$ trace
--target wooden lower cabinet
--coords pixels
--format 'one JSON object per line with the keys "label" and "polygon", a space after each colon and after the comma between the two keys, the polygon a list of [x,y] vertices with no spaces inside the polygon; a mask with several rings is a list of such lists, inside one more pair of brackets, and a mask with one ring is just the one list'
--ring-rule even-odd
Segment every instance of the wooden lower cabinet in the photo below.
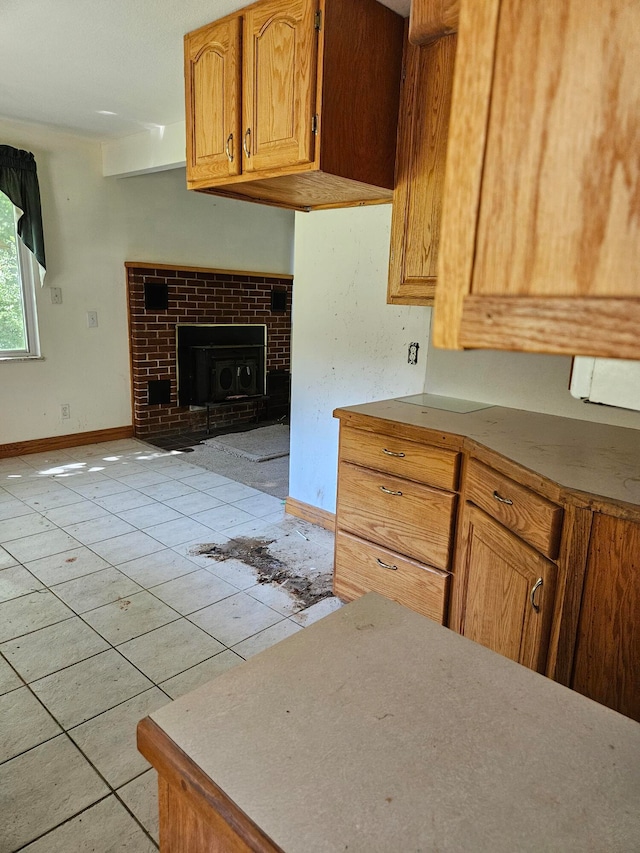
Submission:
{"label": "wooden lower cabinet", "polygon": [[640,721],[640,523],[595,513],[592,529],[575,653],[572,685],[575,690],[630,717]]}
{"label": "wooden lower cabinet", "polygon": [[455,592],[456,610],[454,627],[465,636],[529,668],[542,673],[545,669],[555,589],[557,567],[473,504],[467,504],[464,509],[455,570]]}
{"label": "wooden lower cabinet", "polygon": [[368,592],[377,592],[444,625],[446,619],[454,539],[460,454],[456,450],[413,440],[407,431],[387,432],[383,430],[354,429],[342,424],[340,434],[334,577],[334,593],[347,602]]}
{"label": "wooden lower cabinet", "polygon": [[[431,417],[443,418],[425,411],[425,426],[418,428],[414,407],[390,401],[336,411],[341,420],[334,591],[347,601],[373,590],[444,624],[468,638],[557,681],[640,722],[640,504],[568,488],[463,435],[429,427]],[[567,459],[592,459],[604,450],[594,425],[594,445],[584,438],[578,452],[573,437],[566,444]],[[625,478],[631,452],[616,461],[615,477]],[[512,449],[518,450],[517,430],[508,430]],[[482,421],[488,443],[492,436],[492,424]],[[398,420],[380,418],[392,407]],[[505,429],[495,413],[497,435]]]}

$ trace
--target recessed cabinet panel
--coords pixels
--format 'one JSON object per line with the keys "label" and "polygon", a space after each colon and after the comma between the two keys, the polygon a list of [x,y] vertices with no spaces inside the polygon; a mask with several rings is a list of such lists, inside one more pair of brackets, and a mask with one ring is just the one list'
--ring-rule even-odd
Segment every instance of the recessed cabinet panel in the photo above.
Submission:
{"label": "recessed cabinet panel", "polygon": [[185,69],[187,124],[187,169],[189,179],[218,178],[238,175],[241,167],[240,144],[240,120],[238,94],[240,67],[240,45],[241,19],[235,18],[208,26],[185,37]]}
{"label": "recessed cabinet panel", "polygon": [[315,69],[317,62],[317,33],[314,28],[315,0],[294,0],[285,4],[280,0],[270,0],[248,9],[245,16],[244,43],[244,171],[251,172],[312,162],[314,156],[312,125],[315,106]]}
{"label": "recessed cabinet panel", "polygon": [[496,652],[539,672],[544,672],[554,602],[557,567],[473,505],[467,504],[464,510],[462,531],[455,574],[456,593],[461,606],[460,633]]}
{"label": "recessed cabinet panel", "polygon": [[640,267],[640,69],[638,43],[640,4],[625,0],[557,0],[553,3],[536,0],[462,0],[445,181],[445,195],[433,333],[435,346],[509,350],[640,359],[640,286],[637,272]]}
{"label": "recessed cabinet panel", "polygon": [[456,35],[441,38],[427,46],[419,47],[405,43],[405,79],[401,94],[396,171],[396,187],[394,193],[388,291],[388,302],[395,304],[433,304],[436,283],[447,142],[456,46]]}
{"label": "recessed cabinet panel", "polygon": [[640,267],[640,159],[638,48],[639,6],[626,0],[565,0],[549,3],[526,0],[502,0],[496,47],[496,56],[478,228],[476,261],[472,293],[499,296],[640,296],[637,271]]}

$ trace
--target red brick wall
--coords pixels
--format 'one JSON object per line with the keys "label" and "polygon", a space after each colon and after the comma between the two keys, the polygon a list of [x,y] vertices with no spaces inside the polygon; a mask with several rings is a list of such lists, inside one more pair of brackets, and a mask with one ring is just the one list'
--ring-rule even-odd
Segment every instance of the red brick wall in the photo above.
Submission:
{"label": "red brick wall", "polygon": [[[177,405],[176,323],[262,324],[267,326],[266,372],[290,370],[291,302],[291,278],[232,273],[216,270],[190,270],[177,267],[169,269],[127,265],[130,347],[133,390],[133,417],[135,434],[140,437],[150,437],[190,431],[204,428],[206,416],[205,411],[193,411]],[[247,401],[211,410],[211,426],[218,428],[250,420],[255,414],[258,402]],[[144,284],[168,284],[168,309],[145,309]],[[148,405],[148,380],[170,379],[171,400],[169,404]],[[284,313],[271,311],[271,292],[273,288],[287,290],[287,309]]]}

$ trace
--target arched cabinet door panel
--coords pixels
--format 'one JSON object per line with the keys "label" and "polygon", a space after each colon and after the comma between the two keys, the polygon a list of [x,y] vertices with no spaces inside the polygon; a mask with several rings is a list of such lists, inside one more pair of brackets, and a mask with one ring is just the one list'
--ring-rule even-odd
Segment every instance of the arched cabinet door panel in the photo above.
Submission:
{"label": "arched cabinet door panel", "polygon": [[209,25],[185,36],[185,65],[187,152],[187,175],[189,180],[214,179],[238,175],[241,171],[240,97],[241,17],[234,17]]}
{"label": "arched cabinet door panel", "polygon": [[314,27],[315,0],[294,0],[285,4],[280,0],[269,0],[246,10],[244,18],[243,61],[243,168],[247,173],[313,162],[314,156],[314,136],[312,123],[315,112],[315,99],[317,56],[317,32]]}

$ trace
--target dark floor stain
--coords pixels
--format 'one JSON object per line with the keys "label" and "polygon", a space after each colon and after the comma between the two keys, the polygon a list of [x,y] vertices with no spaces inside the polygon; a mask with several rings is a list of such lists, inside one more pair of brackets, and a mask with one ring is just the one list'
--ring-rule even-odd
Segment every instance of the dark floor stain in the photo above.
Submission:
{"label": "dark floor stain", "polygon": [[289,592],[306,608],[332,595],[332,573],[304,572],[271,553],[270,547],[277,540],[246,537],[238,537],[222,545],[204,544],[191,552],[220,562],[232,559],[238,560],[256,570],[258,583],[275,585]]}

